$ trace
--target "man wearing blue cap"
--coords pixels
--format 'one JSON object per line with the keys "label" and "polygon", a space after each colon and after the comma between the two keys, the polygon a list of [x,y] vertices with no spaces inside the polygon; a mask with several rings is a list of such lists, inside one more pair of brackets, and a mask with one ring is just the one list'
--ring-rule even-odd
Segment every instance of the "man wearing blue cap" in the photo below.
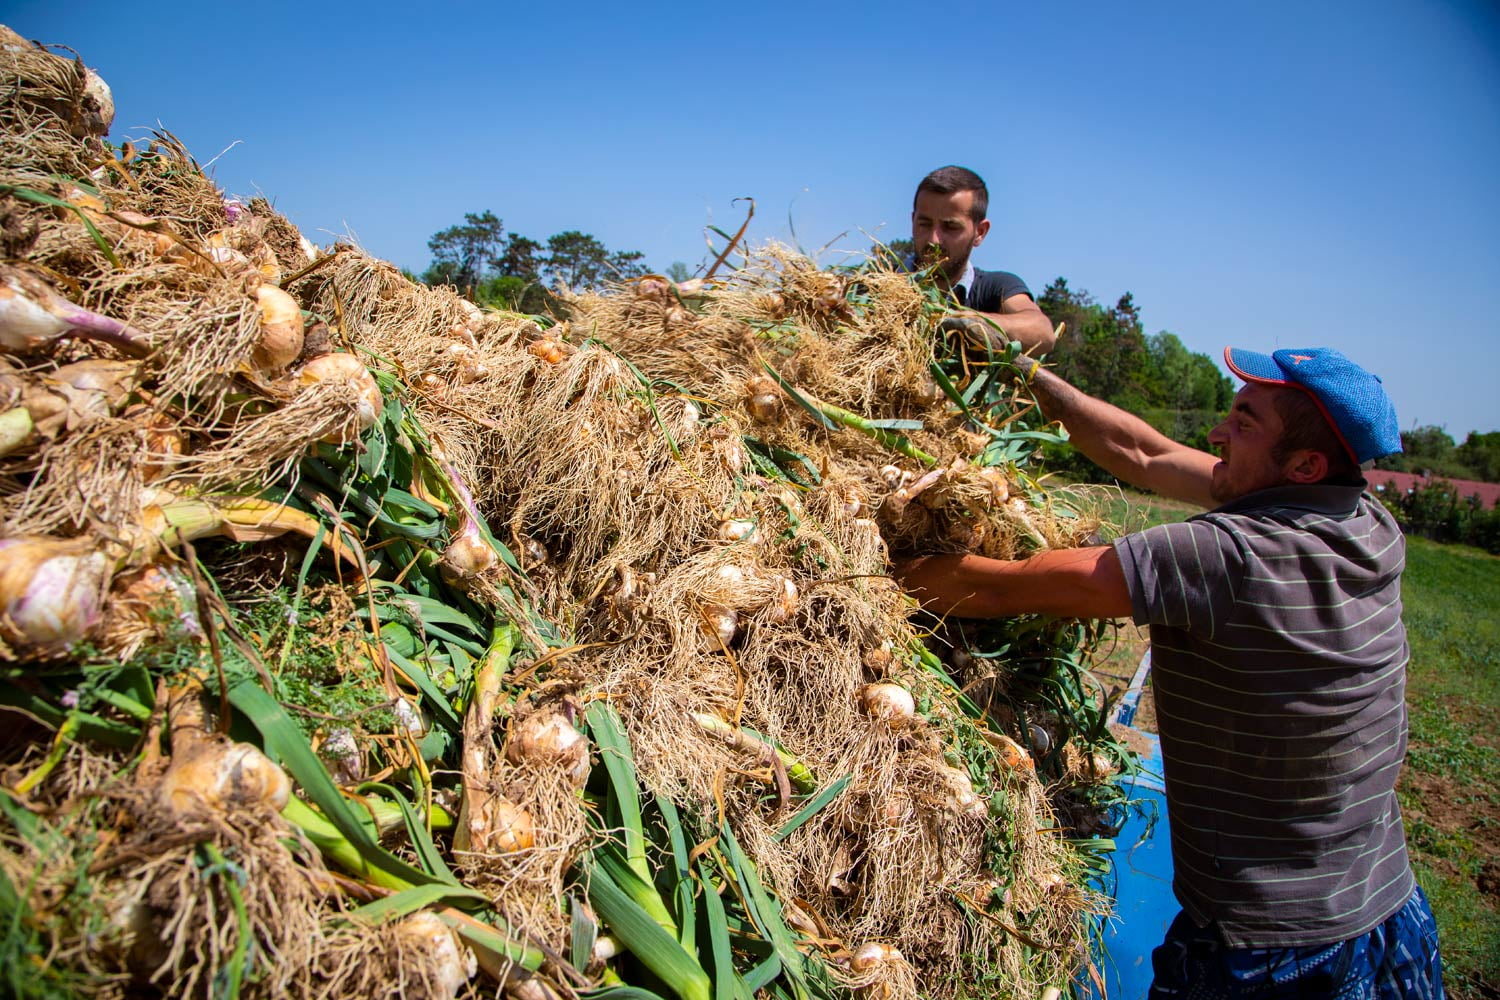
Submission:
{"label": "man wearing blue cap", "polygon": [[934,611],[972,618],[1031,613],[1094,618],[1130,617],[1151,630],[1153,676],[1174,861],[1174,891],[1183,908],[1154,955],[1152,997],[1442,997],[1436,924],[1410,869],[1395,788],[1407,741],[1403,682],[1409,653],[1401,618],[1402,535],[1385,508],[1366,493],[1360,464],[1401,449],[1396,414],[1378,379],[1328,347],[1261,354],[1226,348],[1226,364],[1245,381],[1228,416],[1208,437],[1219,457],[1173,442],[1136,417],[1080,392],[1023,356],[1033,388],[1047,415],[1064,423],[1078,449],[1123,481],[1211,509],[1186,521],[1130,534],[1107,546],[1045,552],[1017,562],[952,555],[921,557],[898,568],[904,585]]}

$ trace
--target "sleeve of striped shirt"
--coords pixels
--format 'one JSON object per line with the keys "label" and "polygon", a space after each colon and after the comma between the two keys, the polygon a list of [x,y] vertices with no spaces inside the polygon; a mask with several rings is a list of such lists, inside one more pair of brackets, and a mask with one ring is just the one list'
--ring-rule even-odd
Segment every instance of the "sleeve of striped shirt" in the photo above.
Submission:
{"label": "sleeve of striped shirt", "polygon": [[1120,538],[1115,543],[1132,600],[1134,621],[1138,625],[1154,625],[1176,628],[1211,637],[1230,614],[1244,569],[1243,555],[1231,533],[1210,520],[1193,520],[1181,523],[1158,526]]}

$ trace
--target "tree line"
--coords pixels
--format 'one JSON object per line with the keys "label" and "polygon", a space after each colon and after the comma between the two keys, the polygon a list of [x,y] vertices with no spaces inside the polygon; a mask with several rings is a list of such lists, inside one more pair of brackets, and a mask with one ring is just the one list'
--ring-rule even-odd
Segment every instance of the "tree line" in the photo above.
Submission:
{"label": "tree line", "polygon": [[1377,494],[1393,514],[1404,532],[1440,542],[1473,545],[1500,556],[1500,506],[1484,508],[1475,496],[1463,496],[1449,481],[1437,479],[1409,492],[1388,489]]}
{"label": "tree line", "polygon": [[[1110,307],[1098,302],[1085,290],[1072,288],[1063,276],[1048,284],[1036,302],[1054,324],[1063,324],[1063,332],[1047,360],[1050,368],[1078,389],[1136,415],[1174,441],[1209,451],[1208,435],[1227,413],[1235,394],[1234,384],[1208,355],[1188,350],[1177,335],[1166,331],[1146,335],[1140,307],[1128,291]],[[1110,482],[1113,477],[1069,446],[1047,446],[1045,453],[1051,469],[1087,481]]]}
{"label": "tree line", "polygon": [[576,290],[596,289],[607,282],[645,275],[644,254],[638,251],[611,251],[593,235],[570,229],[551,236],[544,243],[517,233],[507,233],[501,219],[488,210],[480,213],[466,213],[462,223],[437,232],[427,242],[433,259],[419,279],[430,285],[453,285],[478,304],[535,314],[550,310],[552,297],[548,289],[561,285]]}
{"label": "tree line", "polygon": [[1500,482],[1500,431],[1482,433],[1471,431],[1462,443],[1458,443],[1442,427],[1428,425],[1401,432],[1403,452],[1377,460],[1376,468],[1443,478],[1493,482]]}

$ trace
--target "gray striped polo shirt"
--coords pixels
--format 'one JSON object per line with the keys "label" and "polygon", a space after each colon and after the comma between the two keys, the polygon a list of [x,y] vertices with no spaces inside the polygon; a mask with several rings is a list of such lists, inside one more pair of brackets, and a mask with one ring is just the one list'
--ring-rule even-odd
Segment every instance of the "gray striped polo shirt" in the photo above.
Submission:
{"label": "gray striped polo shirt", "polygon": [[1185,911],[1200,925],[1215,923],[1233,947],[1291,947],[1330,943],[1363,934],[1398,910],[1415,888],[1394,788],[1406,747],[1404,683],[1408,652],[1399,599],[1405,545],[1394,519],[1361,485],[1286,486],[1261,491],[1182,522],[1128,535],[1114,543],[1130,589],[1136,623],[1150,626],[1153,686],[1162,746],[1175,875],[1174,890]]}

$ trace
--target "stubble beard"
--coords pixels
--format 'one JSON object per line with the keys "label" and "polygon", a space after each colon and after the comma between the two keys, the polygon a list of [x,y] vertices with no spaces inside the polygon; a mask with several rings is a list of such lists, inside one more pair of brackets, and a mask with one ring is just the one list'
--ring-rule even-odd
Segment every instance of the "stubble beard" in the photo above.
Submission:
{"label": "stubble beard", "polygon": [[1209,494],[1214,501],[1221,505],[1237,499],[1240,494],[1232,485],[1227,457],[1221,454],[1217,465],[1213,468],[1210,481]]}
{"label": "stubble beard", "polygon": [[919,263],[926,268],[938,263],[938,270],[949,286],[957,283],[963,276],[966,271],[971,251],[966,252],[959,258],[949,257],[938,245],[931,245],[919,258]]}
{"label": "stubble beard", "polygon": [[[1220,464],[1215,466],[1211,478],[1209,490],[1210,497],[1217,503],[1221,505],[1233,499],[1232,492],[1228,484],[1227,475],[1227,468],[1221,460]],[[1222,468],[1225,474],[1219,474]]]}

